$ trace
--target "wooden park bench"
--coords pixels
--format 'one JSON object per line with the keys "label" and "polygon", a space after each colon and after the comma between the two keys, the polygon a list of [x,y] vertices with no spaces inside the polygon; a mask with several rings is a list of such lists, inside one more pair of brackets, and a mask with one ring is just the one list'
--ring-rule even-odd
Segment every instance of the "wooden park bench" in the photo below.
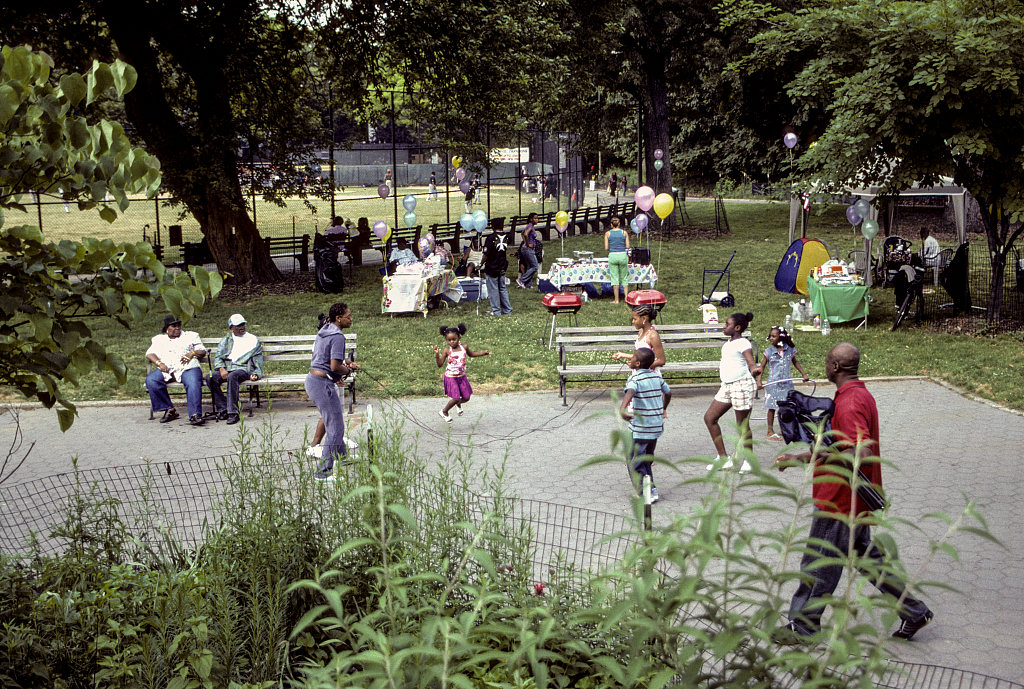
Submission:
{"label": "wooden park bench", "polygon": [[310,234],[304,234],[300,237],[264,237],[263,240],[271,258],[293,258],[298,260],[301,272],[308,272],[309,266]]}
{"label": "wooden park bench", "polygon": [[461,235],[463,231],[460,222],[439,223],[430,224],[430,232],[434,235],[435,244],[446,244],[452,253],[457,256],[460,251],[459,243]]}
{"label": "wooden park bench", "polygon": [[[602,381],[617,381],[624,384],[630,372],[626,362],[612,360],[610,354],[617,351],[632,352],[638,331],[628,326],[608,326],[604,327],[560,327],[556,329],[556,340],[559,350],[558,370],[560,395],[563,399],[563,405],[567,405],[567,383],[578,380],[589,382]],[[720,324],[665,324],[656,326],[666,353],[667,363],[659,369],[666,379],[681,377],[710,377],[692,375],[705,371],[718,371],[720,362],[719,349],[729,338],[722,333]],[[677,360],[669,355],[676,350],[702,350],[715,353],[711,358],[694,358],[688,355],[685,360]],[[577,355],[584,360],[570,364],[570,355]],[[755,343],[755,359],[757,355]]]}
{"label": "wooden park bench", "polygon": [[[280,389],[288,388],[304,390],[304,385],[317,335],[314,333],[310,335],[280,336],[258,336],[264,351],[264,376],[256,381],[243,381],[240,386],[240,392],[247,389],[249,394],[248,407],[248,416],[253,416],[253,408],[261,406],[261,390],[269,388]],[[213,370],[213,360],[221,338],[201,338],[207,353],[204,377],[204,390],[208,387],[205,381]],[[358,371],[352,371],[344,381],[342,405],[346,390],[349,398],[349,413],[353,412],[355,399],[355,383]],[[356,361],[357,338],[355,333],[345,332],[347,359]],[[184,392],[184,386],[175,380],[167,385],[169,392]],[[147,359],[147,376],[154,366]],[[154,416],[151,409],[150,420]]]}

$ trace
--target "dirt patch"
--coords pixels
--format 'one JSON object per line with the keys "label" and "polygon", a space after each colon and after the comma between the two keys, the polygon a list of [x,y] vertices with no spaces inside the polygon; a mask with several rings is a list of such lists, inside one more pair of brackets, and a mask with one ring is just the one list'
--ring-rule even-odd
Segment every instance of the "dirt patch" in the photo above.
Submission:
{"label": "dirt patch", "polygon": [[255,298],[273,295],[289,295],[315,291],[314,275],[311,271],[305,273],[299,272],[284,274],[280,280],[273,283],[259,284],[225,284],[220,294],[219,298],[229,302],[236,301],[247,301]]}
{"label": "dirt patch", "polygon": [[952,317],[944,319],[929,321],[921,327],[926,330],[931,332],[949,334],[964,334],[979,337],[991,337],[1003,334],[1016,334],[1017,338],[1024,341],[1024,320],[1005,319],[991,324],[983,318]]}
{"label": "dirt patch", "polygon": [[657,240],[663,239],[669,241],[692,241],[714,239],[730,235],[731,233],[727,231],[720,231],[713,227],[705,227],[684,225],[679,227],[661,229],[651,232],[651,238]]}

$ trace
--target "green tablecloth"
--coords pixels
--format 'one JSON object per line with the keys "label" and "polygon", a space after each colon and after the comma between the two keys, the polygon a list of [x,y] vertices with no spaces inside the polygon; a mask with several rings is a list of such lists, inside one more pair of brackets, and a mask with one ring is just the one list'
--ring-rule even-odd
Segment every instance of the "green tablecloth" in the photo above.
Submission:
{"label": "green tablecloth", "polygon": [[823,319],[828,319],[830,323],[837,323],[867,318],[868,312],[868,287],[863,285],[820,285],[812,278],[808,278],[807,284],[814,312],[820,314]]}

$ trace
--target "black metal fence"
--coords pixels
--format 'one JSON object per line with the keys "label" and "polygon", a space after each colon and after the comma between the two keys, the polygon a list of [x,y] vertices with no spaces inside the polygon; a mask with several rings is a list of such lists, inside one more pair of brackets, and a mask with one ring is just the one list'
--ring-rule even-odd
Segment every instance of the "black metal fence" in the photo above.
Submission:
{"label": "black metal fence", "polygon": [[[102,468],[55,475],[15,485],[0,486],[0,551],[17,557],[29,555],[28,544],[33,541],[41,554],[50,555],[62,552],[67,544],[52,535],[71,513],[74,500],[103,501],[117,509],[121,522],[134,526],[136,532],[158,534],[186,547],[202,544],[216,505],[230,487],[226,468],[238,459],[229,456]],[[533,547],[531,555],[534,577],[543,581],[551,568],[571,564],[578,571],[598,571],[621,560],[627,550],[637,542],[635,526],[619,515],[536,500],[501,498],[511,532],[529,532]],[[897,689],[1024,689],[1023,684],[948,667],[890,660],[890,671],[874,686]],[[494,498],[476,495],[469,509],[479,524],[495,506]],[[294,464],[296,458],[282,450],[273,461],[281,469]],[[800,679],[792,676],[793,681],[779,686],[798,686]],[[721,663],[721,658],[708,658],[707,663]]]}

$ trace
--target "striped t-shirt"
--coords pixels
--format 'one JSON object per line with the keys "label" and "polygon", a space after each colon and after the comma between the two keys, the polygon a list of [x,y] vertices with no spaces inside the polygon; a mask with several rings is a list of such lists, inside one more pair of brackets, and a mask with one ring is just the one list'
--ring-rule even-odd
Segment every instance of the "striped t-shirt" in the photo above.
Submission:
{"label": "striped t-shirt", "polygon": [[660,373],[647,369],[637,369],[632,373],[625,386],[626,391],[633,390],[632,406],[634,416],[630,422],[630,426],[634,439],[657,439],[662,435],[664,420],[664,395],[670,394],[670,390]]}

